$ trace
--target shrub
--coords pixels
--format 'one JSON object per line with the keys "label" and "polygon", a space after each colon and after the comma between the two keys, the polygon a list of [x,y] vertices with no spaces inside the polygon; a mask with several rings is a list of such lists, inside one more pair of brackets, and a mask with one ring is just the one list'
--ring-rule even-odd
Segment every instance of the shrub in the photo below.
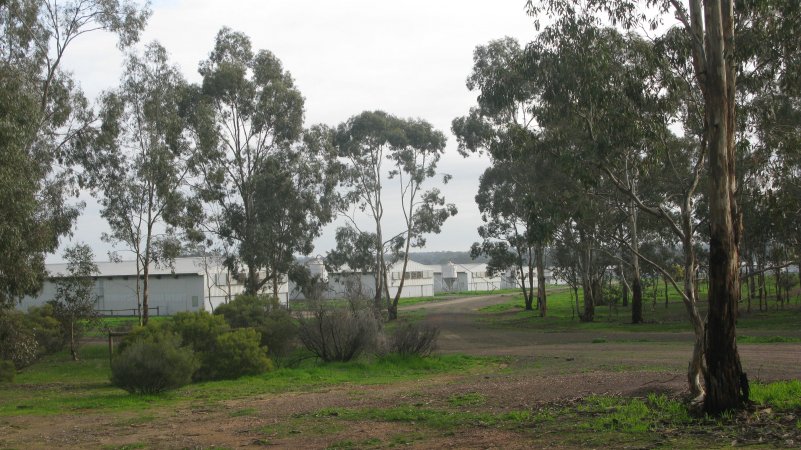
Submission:
{"label": "shrub", "polygon": [[46,304],[42,306],[30,308],[25,318],[26,326],[31,329],[39,346],[40,353],[47,354],[55,353],[63,349],[66,342],[64,333],[61,324],[55,316],[52,305]]}
{"label": "shrub", "polygon": [[266,353],[267,349],[260,346],[261,338],[259,333],[252,329],[231,330],[222,315],[213,315],[203,311],[177,313],[171,320],[156,324],[151,323],[144,327],[138,327],[118,345],[117,354],[121,355],[138,342],[161,342],[165,336],[171,336],[177,343],[191,349],[197,360],[198,366],[191,376],[194,381],[236,378],[243,375],[262,373],[270,369],[272,364]]}
{"label": "shrub", "polygon": [[115,385],[131,393],[146,394],[157,393],[183,386],[191,382],[192,376],[199,366],[198,362],[191,349],[179,345],[180,341],[177,336],[168,333],[154,334],[145,337],[141,337],[130,343],[112,362],[111,367],[112,371],[111,382]]}
{"label": "shrub", "polygon": [[200,353],[207,353],[213,351],[217,341],[218,336],[229,331],[230,327],[226,323],[223,317],[213,315],[205,311],[200,311],[196,312],[181,312],[173,316],[172,320],[164,323],[164,327],[174,332],[180,336],[184,344],[191,346],[194,351]]}
{"label": "shrub", "polygon": [[266,346],[271,355],[279,357],[285,356],[291,352],[293,342],[297,336],[297,327],[288,311],[279,304],[278,299],[272,296],[262,295],[257,296],[249,295],[238,295],[233,301],[219,306],[215,309],[214,314],[223,316],[227,324],[232,328],[253,328],[261,334],[261,345]]}
{"label": "shrub", "polygon": [[267,356],[267,349],[260,346],[261,337],[258,332],[252,329],[237,329],[218,336],[214,351],[203,355],[204,365],[196,374],[195,379],[232,379],[247,375],[254,375],[266,372],[272,368],[272,363]]}
{"label": "shrub", "polygon": [[16,310],[0,309],[0,359],[10,361],[19,369],[26,367],[34,362],[39,357],[39,346],[33,331],[27,326],[24,314]]}
{"label": "shrub", "polygon": [[16,368],[13,362],[8,360],[0,359],[0,383],[5,382],[13,382],[16,374]]}
{"label": "shrub", "polygon": [[398,326],[391,335],[388,340],[388,348],[390,352],[405,356],[428,356],[436,347],[436,343],[439,333],[439,329],[431,326],[423,326],[409,323],[405,323]]}
{"label": "shrub", "polygon": [[380,324],[371,308],[367,302],[354,300],[346,307],[331,306],[322,301],[311,301],[311,311],[299,317],[299,336],[301,341],[307,349],[326,362],[335,361],[348,361],[375,347],[380,328]]}

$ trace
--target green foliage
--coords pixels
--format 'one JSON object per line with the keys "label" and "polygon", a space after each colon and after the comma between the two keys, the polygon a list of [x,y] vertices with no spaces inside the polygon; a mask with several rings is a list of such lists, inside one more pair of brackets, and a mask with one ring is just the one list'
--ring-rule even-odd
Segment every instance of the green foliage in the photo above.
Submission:
{"label": "green foliage", "polygon": [[157,323],[149,323],[146,327],[136,327],[117,347],[117,355],[125,353],[129,347],[137,342],[160,343],[174,340],[192,351],[198,361],[199,365],[192,375],[193,380],[198,381],[236,378],[241,376],[262,373],[272,368],[272,363],[266,355],[267,349],[261,345],[261,336],[255,329],[245,328],[231,330],[222,315],[213,315],[205,311],[178,313],[170,319]]}
{"label": "green foliage", "polygon": [[184,345],[188,345],[197,353],[201,355],[211,353],[215,347],[218,336],[228,332],[230,328],[222,316],[214,315],[205,311],[200,311],[196,312],[180,312],[173,316],[172,320],[162,324],[162,326],[174,332],[180,336]]}
{"label": "green foliage", "polygon": [[199,366],[197,359],[191,350],[185,347],[181,347],[178,337],[165,334],[157,338],[141,338],[132,342],[118,355],[112,360],[111,369],[111,383],[131,393],[144,394],[153,394],[176,388],[190,383],[193,374]]}
{"label": "green foliage", "polygon": [[275,297],[264,295],[238,295],[230,302],[219,306],[215,309],[214,314],[223,316],[227,324],[232,328],[253,328],[261,334],[261,344],[269,349],[270,354],[274,356],[286,356],[292,349],[292,345],[297,336],[297,326],[288,310],[282,307]]}
{"label": "green foliage", "polygon": [[15,362],[3,359],[0,359],[0,383],[6,382],[10,383],[13,382],[16,375],[16,368],[14,363]]}
{"label": "green foliage", "polygon": [[257,375],[272,369],[272,363],[267,356],[267,349],[260,346],[260,336],[258,332],[252,329],[238,329],[218,335],[212,352],[203,354],[203,365],[196,374],[196,379],[207,379],[211,380],[234,379],[246,375]]}

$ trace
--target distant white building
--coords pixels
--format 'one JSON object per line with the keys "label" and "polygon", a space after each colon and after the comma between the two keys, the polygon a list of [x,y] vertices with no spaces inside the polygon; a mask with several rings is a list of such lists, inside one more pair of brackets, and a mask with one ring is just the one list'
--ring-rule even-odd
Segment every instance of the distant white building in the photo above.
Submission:
{"label": "distant white building", "polygon": [[[183,311],[213,310],[218,305],[226,302],[244,291],[243,276],[229,273],[226,267],[201,257],[178,257],[171,266],[162,266],[150,265],[148,283],[150,315],[169,315]],[[137,273],[135,261],[123,261],[119,262],[97,262],[99,273],[93,277],[95,282],[96,308],[102,315],[138,315],[141,295],[137,296]],[[26,310],[32,306],[40,306],[54,298],[56,289],[56,280],[66,274],[67,264],[48,264],[46,268],[48,276],[40,293],[36,297],[26,296],[17,307]],[[279,288],[279,299],[285,304],[288,296],[288,286],[284,282]],[[143,280],[140,275],[139,283],[141,292]],[[272,292],[270,287],[265,292]]]}
{"label": "distant white building", "polygon": [[[374,273],[355,272],[346,266],[342,267],[335,271],[327,271],[321,259],[313,259],[306,263],[312,275],[328,281],[323,297],[331,299],[346,297],[348,289],[353,289],[353,286],[360,286],[362,294],[369,299],[375,295],[375,277]],[[400,287],[401,279],[405,277],[401,294],[401,298],[416,297],[429,297],[434,295],[433,277],[436,267],[422,264],[409,259],[404,277],[402,277],[403,267],[403,262],[399,261],[389,266],[387,270],[388,289],[390,297],[394,297]],[[303,295],[299,288],[293,285],[290,291],[289,299],[304,299]]]}

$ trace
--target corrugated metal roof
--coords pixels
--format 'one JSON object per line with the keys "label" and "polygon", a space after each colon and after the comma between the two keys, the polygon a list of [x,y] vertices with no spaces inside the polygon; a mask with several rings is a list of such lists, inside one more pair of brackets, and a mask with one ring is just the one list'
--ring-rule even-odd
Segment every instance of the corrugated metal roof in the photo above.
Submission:
{"label": "corrugated metal roof", "polygon": [[[182,258],[176,258],[172,266],[150,264],[149,275],[174,275],[197,274],[204,274],[203,257],[184,257]],[[136,276],[136,262],[132,259],[131,261],[109,262],[96,262],[99,272],[94,276],[103,277],[130,276]],[[61,263],[59,264],[50,264],[46,265],[46,269],[50,277],[57,278],[66,275],[67,271],[67,263]],[[209,270],[213,273],[216,270]]]}

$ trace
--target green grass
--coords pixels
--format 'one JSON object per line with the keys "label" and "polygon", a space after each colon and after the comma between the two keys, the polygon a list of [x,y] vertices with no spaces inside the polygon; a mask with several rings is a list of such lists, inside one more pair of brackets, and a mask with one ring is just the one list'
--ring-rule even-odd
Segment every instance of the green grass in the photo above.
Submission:
{"label": "green grass", "polygon": [[423,379],[434,375],[448,373],[474,373],[493,370],[499,365],[500,359],[449,355],[424,358],[405,358],[394,356],[343,363],[323,364],[308,360],[296,368],[284,368],[262,375],[222,381],[199,383],[159,395],[132,395],[111,385],[109,381],[110,372],[106,347],[102,345],[89,345],[83,348],[81,361],[73,362],[66,352],[53,355],[19,373],[14,383],[0,385],[0,417],[27,414],[47,415],[68,412],[78,413],[84,411],[144,411],[154,407],[192,401],[213,404],[220,401],[260,395],[268,393],[313,391],[335,385],[361,385],[384,384],[398,381]]}
{"label": "green grass", "polygon": [[755,336],[741,335],[737,336],[737,340],[738,344],[760,344],[783,343],[794,343],[801,342],[801,337],[775,336]]}
{"label": "green grass", "polygon": [[472,406],[483,405],[486,401],[486,397],[480,393],[474,392],[469,393],[461,394],[454,394],[448,398],[448,403],[452,406]]}
{"label": "green grass", "polygon": [[778,410],[797,410],[801,411],[801,381],[797,380],[784,381],[767,384],[755,383],[750,386],[751,392],[751,400],[758,404],[765,406],[770,406]]}
{"label": "green grass", "polygon": [[[600,332],[621,331],[644,332],[692,332],[685,307],[679,296],[671,286],[668,290],[669,303],[666,309],[664,302],[664,289],[658,292],[655,305],[647,289],[644,296],[643,312],[645,323],[635,325],[631,324],[631,309],[620,305],[596,306],[594,321],[589,323],[583,323],[579,321],[575,298],[571,290],[564,286],[550,286],[546,289],[547,297],[547,317],[541,317],[538,310],[523,310],[524,303],[522,294],[518,294],[506,301],[485,307],[479,311],[485,314],[481,321],[491,326],[505,328],[526,328],[549,332],[592,331]],[[773,306],[767,311],[746,311],[745,304],[741,304],[737,328],[750,331],[787,330],[798,334],[798,325],[801,321],[801,307],[794,302],[785,304],[784,309],[777,309]],[[703,284],[700,289],[701,300],[698,305],[701,315],[705,316],[706,304],[706,288]],[[582,290],[578,290],[579,308],[583,308]],[[801,337],[788,337],[787,342],[799,342]]]}
{"label": "green grass", "polygon": [[359,421],[403,422],[440,430],[451,430],[467,426],[474,427],[502,427],[506,428],[519,427],[531,422],[533,416],[527,411],[514,411],[503,413],[457,411],[423,408],[411,405],[406,405],[387,408],[326,408],[311,415],[315,418],[326,418],[335,417],[342,420]]}

